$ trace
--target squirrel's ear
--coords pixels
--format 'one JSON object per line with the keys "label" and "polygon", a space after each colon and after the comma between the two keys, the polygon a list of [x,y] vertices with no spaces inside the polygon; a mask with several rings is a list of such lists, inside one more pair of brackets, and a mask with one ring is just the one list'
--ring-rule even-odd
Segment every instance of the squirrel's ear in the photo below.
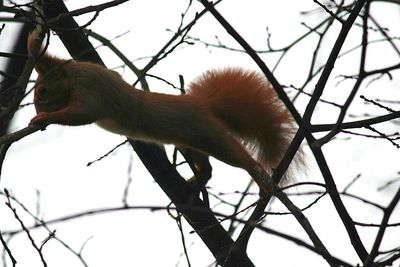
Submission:
{"label": "squirrel's ear", "polygon": [[[50,55],[46,52],[41,51],[42,47],[41,48],[38,53],[38,58],[36,59],[35,68],[38,73],[43,75],[56,67],[63,63],[64,60],[60,59],[57,58]],[[36,28],[34,31],[29,34],[27,46],[28,48],[28,54],[31,55],[33,54],[33,45],[37,36],[39,35],[39,32]]]}
{"label": "squirrel's ear", "polygon": [[35,68],[36,70],[39,74],[43,75],[51,71],[53,71],[58,67],[62,65],[62,64],[66,61],[49,55],[46,53],[42,54],[35,64]]}
{"label": "squirrel's ear", "polygon": [[37,36],[38,36],[40,32],[39,31],[36,27],[35,30],[32,31],[29,35],[27,41],[27,45],[28,55],[31,55],[32,53],[33,45]]}

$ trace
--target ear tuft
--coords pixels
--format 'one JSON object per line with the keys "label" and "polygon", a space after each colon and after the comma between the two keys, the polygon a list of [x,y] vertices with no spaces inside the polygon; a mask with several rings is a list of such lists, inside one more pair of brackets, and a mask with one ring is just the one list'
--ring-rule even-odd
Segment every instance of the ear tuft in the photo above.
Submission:
{"label": "ear tuft", "polygon": [[28,39],[27,45],[28,47],[28,54],[30,55],[34,55],[36,58],[35,68],[37,72],[41,75],[43,75],[51,70],[52,70],[59,65],[65,61],[49,55],[46,51],[44,53],[42,45],[38,50],[39,51],[34,51],[35,42],[37,42],[37,38],[38,40],[40,34],[42,34],[40,30],[37,28],[29,34]]}
{"label": "ear tuft", "polygon": [[33,54],[33,48],[35,41],[36,43],[36,37],[37,39],[40,33],[40,30],[37,28],[36,28],[29,34],[27,44],[28,54],[31,55]]}

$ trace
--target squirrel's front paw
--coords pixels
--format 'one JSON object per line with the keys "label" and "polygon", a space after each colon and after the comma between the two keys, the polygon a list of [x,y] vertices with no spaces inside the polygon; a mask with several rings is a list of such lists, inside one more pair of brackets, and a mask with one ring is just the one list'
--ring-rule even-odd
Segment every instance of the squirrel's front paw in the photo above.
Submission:
{"label": "squirrel's front paw", "polygon": [[42,126],[48,125],[49,123],[47,119],[47,113],[43,112],[41,112],[36,115],[36,116],[32,118],[29,124],[29,126],[35,125]]}

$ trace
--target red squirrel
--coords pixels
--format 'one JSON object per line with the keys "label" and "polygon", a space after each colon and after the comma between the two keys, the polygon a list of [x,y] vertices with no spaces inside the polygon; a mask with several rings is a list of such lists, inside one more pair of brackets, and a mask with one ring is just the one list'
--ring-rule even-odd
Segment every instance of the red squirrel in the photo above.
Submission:
{"label": "red squirrel", "polygon": [[[35,66],[38,76],[34,89],[34,103],[37,115],[30,120],[30,125],[39,124],[83,125],[93,123],[109,131],[134,139],[158,143],[173,144],[189,151],[199,172],[211,171],[208,160],[208,154],[230,165],[245,169],[252,175],[260,165],[269,173],[278,165],[290,143],[294,129],[293,119],[276,95],[273,89],[266,79],[258,73],[237,68],[228,68],[208,71],[188,85],[188,93],[180,95],[170,95],[139,90],[126,83],[119,74],[100,65],[87,62],[60,59],[45,52],[38,58]],[[30,54],[35,35],[34,31],[28,38],[28,50]],[[205,184],[212,173],[208,173],[201,183]]]}

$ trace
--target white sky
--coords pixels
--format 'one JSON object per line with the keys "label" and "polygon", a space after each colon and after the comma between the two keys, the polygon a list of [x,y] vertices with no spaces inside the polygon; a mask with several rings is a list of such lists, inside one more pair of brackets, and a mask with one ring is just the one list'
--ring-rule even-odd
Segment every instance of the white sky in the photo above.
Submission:
{"label": "white sky", "polygon": [[[133,168],[129,174],[133,180],[130,189],[128,203],[137,206],[166,206],[169,201],[129,147],[124,146],[102,161],[86,168],[86,163],[96,159],[125,139],[106,132],[93,125],[82,127],[49,126],[46,131],[33,134],[12,145],[3,167],[1,188],[7,188],[33,212],[36,207],[36,190],[40,190],[40,213],[43,218],[50,219],[91,209],[121,205],[122,195],[128,176],[129,162],[133,156]],[[145,210],[133,210],[90,217],[52,226],[58,237],[77,251],[88,238],[83,254],[89,266],[176,266],[183,250],[178,229],[175,222],[163,211],[152,212]],[[162,1],[149,0],[129,2],[102,12],[90,28],[104,36],[110,38],[127,33],[112,42],[131,60],[155,54],[172,35],[166,29],[175,29],[179,25],[180,15],[186,8],[187,1]],[[360,172],[363,178],[354,186],[354,192],[386,205],[398,188],[398,184],[378,193],[376,187],[396,176],[399,153],[389,142],[354,137],[346,142],[347,135],[340,135],[338,139],[327,145],[324,151],[340,190]],[[306,31],[301,21],[314,26],[325,14],[320,12],[301,17],[300,11],[314,10],[318,6],[310,0],[287,1],[240,1],[226,0],[217,7],[229,22],[257,49],[265,49],[266,25],[272,34],[272,45],[279,48]],[[208,49],[198,44],[177,51],[149,71],[179,85],[178,75],[183,74],[186,83],[207,69],[232,65],[255,69],[255,65],[246,55],[217,49]],[[289,242],[257,231],[250,241],[249,256],[257,266],[327,266],[321,258]],[[330,202],[327,197],[305,213],[332,254],[355,264],[358,260]],[[308,38],[291,52],[275,73],[281,84],[300,86],[306,74],[315,39]],[[213,160],[214,178],[210,183],[213,192],[230,192],[243,189],[249,180],[246,173]],[[354,74],[358,65],[356,52],[338,63],[323,98],[342,103],[352,84],[346,81],[337,86],[337,74]],[[196,24],[190,35],[214,43],[216,36],[227,45],[238,47],[211,16],[207,15]],[[25,235],[20,234],[11,241],[10,246],[20,266],[40,266],[40,260]],[[45,247],[43,252],[50,266],[81,266],[78,259],[52,239]],[[191,228],[185,223],[184,228],[193,266],[207,266],[213,262],[213,257],[195,234],[189,234]],[[376,210],[359,202],[343,198],[354,220],[378,223],[380,218]],[[399,9],[393,5],[373,4],[377,16],[384,26],[391,27],[391,34],[399,36],[397,30]],[[308,242],[302,230],[291,216],[269,217],[265,225],[302,238]],[[394,81],[389,84],[381,82],[371,84],[362,94],[398,99],[398,72],[393,72]],[[377,51],[372,47],[368,65],[372,68],[389,65],[398,61],[388,49]],[[0,230],[17,229],[18,224],[3,203],[0,207]],[[33,106],[19,111],[11,129],[16,130],[25,126],[34,115]],[[334,122],[338,111],[322,105],[317,108],[315,122]],[[115,68],[122,62],[103,46],[98,50],[108,67]],[[400,229],[388,230],[384,245],[388,249],[399,245]],[[311,156],[309,156],[310,172],[298,175],[306,181],[322,181]],[[57,38],[52,36],[49,52],[67,58],[68,54]],[[175,92],[159,80],[149,79],[150,87],[156,91]],[[336,37],[336,32],[328,39],[319,59],[320,64],[324,62]],[[369,249],[376,230],[358,228]],[[104,1],[75,1],[66,2],[70,10]],[[353,31],[345,47],[349,48],[359,43],[359,35]],[[362,115],[366,110],[364,105],[354,104],[350,113]],[[7,24],[0,42],[1,49],[7,45],[3,38],[15,29]],[[186,21],[187,23],[202,6],[195,1]],[[262,55],[268,65],[272,67],[278,57],[274,55]],[[47,236],[46,231],[32,231],[38,243]],[[127,69],[121,73],[127,81],[134,82],[134,76]],[[389,133],[398,130],[392,123],[381,127]],[[297,106],[300,111],[304,109],[307,98],[301,98]],[[375,107],[369,107],[368,112],[375,114],[385,112]],[[295,202],[302,206],[309,202],[303,198],[294,198]],[[19,210],[26,224],[32,223],[32,219]],[[76,19],[82,24],[92,16],[83,16]],[[141,68],[147,63],[146,59],[135,62]],[[399,221],[400,216],[398,208],[393,217]],[[178,266],[187,266],[182,257]],[[229,213],[230,209],[219,207],[222,212]],[[278,204],[273,209],[282,210]]]}

